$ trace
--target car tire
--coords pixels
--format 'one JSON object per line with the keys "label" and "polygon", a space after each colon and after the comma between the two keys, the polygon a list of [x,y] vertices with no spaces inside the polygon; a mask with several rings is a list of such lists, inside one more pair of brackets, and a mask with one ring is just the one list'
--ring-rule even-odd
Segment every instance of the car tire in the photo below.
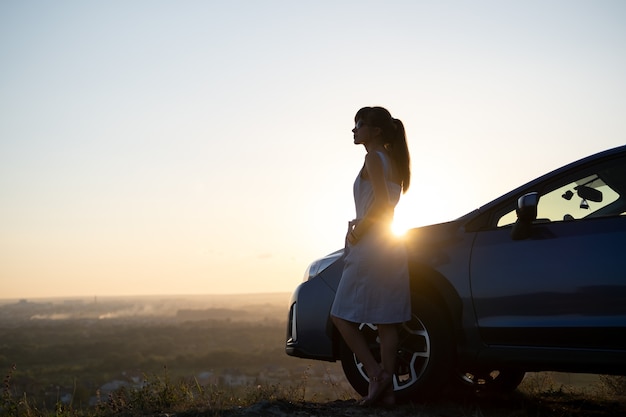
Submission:
{"label": "car tire", "polygon": [[[412,300],[412,318],[409,322],[401,323],[399,330],[399,341],[397,361],[397,368],[394,376],[393,385],[397,400],[401,402],[431,399],[439,393],[444,385],[450,381],[454,367],[454,347],[451,327],[445,318],[446,314],[428,298],[413,295]],[[354,389],[363,396],[367,395],[369,380],[362,364],[346,344],[342,343],[340,357],[345,376]],[[376,326],[368,323],[360,323],[359,328],[368,343],[375,358],[380,362],[379,340]]]}

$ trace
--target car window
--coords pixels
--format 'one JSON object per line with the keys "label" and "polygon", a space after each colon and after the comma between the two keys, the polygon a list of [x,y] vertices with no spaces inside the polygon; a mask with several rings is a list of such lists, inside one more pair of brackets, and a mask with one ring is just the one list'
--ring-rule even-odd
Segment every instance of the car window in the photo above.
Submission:
{"label": "car window", "polygon": [[[541,196],[539,201],[537,219],[539,221],[559,221],[581,219],[587,217],[617,200],[619,196],[616,192],[606,185],[596,174],[565,185]],[[595,201],[585,197],[585,193],[580,191],[589,189],[599,191],[593,195]]]}
{"label": "car window", "polygon": [[[537,222],[550,222],[567,221],[606,216],[624,215],[626,211],[626,171],[623,158],[598,168],[596,173],[587,171],[578,177],[566,179],[552,184],[546,187],[547,192],[540,193],[539,203],[537,210]],[[517,217],[514,209],[498,218],[497,226],[502,227],[515,223]]]}

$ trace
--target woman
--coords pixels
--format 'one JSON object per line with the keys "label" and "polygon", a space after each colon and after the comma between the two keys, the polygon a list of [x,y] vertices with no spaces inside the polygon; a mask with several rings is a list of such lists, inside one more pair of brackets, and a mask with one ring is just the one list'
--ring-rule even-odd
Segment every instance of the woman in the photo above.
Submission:
{"label": "woman", "polygon": [[[364,165],[354,183],[354,194],[357,218],[351,222],[346,238],[346,251],[345,264],[342,276],[331,311],[331,318],[348,346],[362,362],[369,377],[368,395],[361,400],[361,405],[370,405],[380,401],[387,405],[394,404],[393,382],[398,342],[398,324],[411,319],[409,277],[405,248],[399,240],[392,237],[390,229],[394,209],[402,193],[408,189],[410,182],[410,160],[403,123],[393,118],[387,110],[381,107],[366,107],[359,110],[355,116],[354,143],[365,147],[367,152]],[[382,364],[376,361],[358,327],[359,323],[376,323],[379,332]]]}

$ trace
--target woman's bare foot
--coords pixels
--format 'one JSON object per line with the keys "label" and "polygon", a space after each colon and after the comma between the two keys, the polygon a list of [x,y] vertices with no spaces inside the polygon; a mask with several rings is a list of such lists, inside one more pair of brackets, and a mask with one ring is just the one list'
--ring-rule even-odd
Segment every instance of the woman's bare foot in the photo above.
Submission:
{"label": "woman's bare foot", "polygon": [[[384,369],[383,369],[375,376],[370,378],[369,386],[368,391],[368,395],[362,399],[359,403],[359,405],[364,406],[369,406],[375,403],[381,396],[384,393],[390,388],[393,381],[393,375]],[[392,392],[393,395],[393,389]]]}

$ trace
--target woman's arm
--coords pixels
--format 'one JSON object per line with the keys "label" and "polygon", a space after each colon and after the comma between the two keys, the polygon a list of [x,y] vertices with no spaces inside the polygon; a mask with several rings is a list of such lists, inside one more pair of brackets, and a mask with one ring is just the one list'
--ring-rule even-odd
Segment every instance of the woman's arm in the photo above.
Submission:
{"label": "woman's arm", "polygon": [[368,178],[372,185],[374,196],[373,202],[365,215],[348,235],[347,239],[350,244],[355,244],[367,231],[372,225],[381,221],[391,220],[393,212],[393,205],[389,203],[389,193],[384,172],[383,162],[380,155],[376,152],[371,152],[366,155],[364,168],[365,168]]}

